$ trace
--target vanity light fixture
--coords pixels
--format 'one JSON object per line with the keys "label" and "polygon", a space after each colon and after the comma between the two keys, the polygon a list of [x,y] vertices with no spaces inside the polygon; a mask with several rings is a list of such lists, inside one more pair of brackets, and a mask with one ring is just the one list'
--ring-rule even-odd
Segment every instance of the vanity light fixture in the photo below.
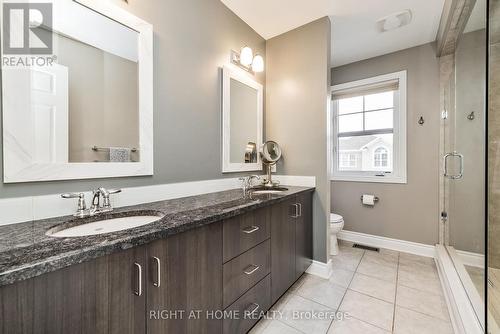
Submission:
{"label": "vanity light fixture", "polygon": [[264,72],[264,60],[262,56],[258,54],[254,55],[253,51],[249,46],[244,46],[239,53],[237,51],[231,50],[231,63],[240,67],[249,72],[254,73]]}
{"label": "vanity light fixture", "polygon": [[258,54],[254,57],[252,64],[252,70],[257,73],[265,71],[264,70],[264,60],[262,56]]}
{"label": "vanity light fixture", "polygon": [[252,64],[253,60],[253,51],[250,47],[246,46],[245,46],[241,49],[240,56],[240,61],[241,65],[248,67]]}

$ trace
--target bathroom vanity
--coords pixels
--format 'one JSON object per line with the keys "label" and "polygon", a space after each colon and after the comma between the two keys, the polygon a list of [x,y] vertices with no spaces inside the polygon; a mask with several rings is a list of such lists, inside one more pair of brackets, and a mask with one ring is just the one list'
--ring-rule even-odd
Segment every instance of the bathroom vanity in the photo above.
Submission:
{"label": "bathroom vanity", "polygon": [[[257,322],[261,313],[267,310],[305,271],[312,261],[312,194],[315,188],[291,187],[284,193],[243,196],[241,189],[139,205],[115,210],[109,217],[160,214],[164,217],[154,223],[126,230],[99,235],[70,238],[54,238],[44,234],[50,229],[63,224],[75,224],[75,217],[62,217],[0,227],[0,333],[203,333],[245,333]],[[83,223],[92,217],[78,220]]]}

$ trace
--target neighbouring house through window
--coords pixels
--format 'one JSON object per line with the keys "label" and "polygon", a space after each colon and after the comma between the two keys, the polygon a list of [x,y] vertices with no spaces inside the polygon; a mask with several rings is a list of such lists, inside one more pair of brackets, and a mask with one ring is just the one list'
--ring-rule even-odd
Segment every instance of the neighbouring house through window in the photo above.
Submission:
{"label": "neighbouring house through window", "polygon": [[332,175],[332,180],[380,182],[406,183],[406,71],[403,71],[343,84],[337,85],[332,88],[334,149]]}

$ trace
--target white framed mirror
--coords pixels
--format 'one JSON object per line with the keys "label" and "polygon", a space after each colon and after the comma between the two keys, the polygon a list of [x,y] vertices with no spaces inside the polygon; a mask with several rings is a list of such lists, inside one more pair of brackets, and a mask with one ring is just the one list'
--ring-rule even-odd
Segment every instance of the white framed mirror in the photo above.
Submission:
{"label": "white framed mirror", "polygon": [[[40,26],[35,34],[44,42],[44,36],[51,36],[52,46],[49,55],[33,52],[29,56],[45,61],[23,66],[2,65],[3,141],[4,183],[153,175],[153,26],[108,1],[94,0],[58,0],[53,2],[50,12],[51,22],[44,17],[48,12],[41,11],[40,18],[29,19],[30,31],[33,25]],[[2,56],[12,58],[23,57],[2,49]],[[2,41],[11,32],[2,27]]]}
{"label": "white framed mirror", "polygon": [[249,74],[240,69],[229,66],[224,66],[222,71],[222,170],[224,173],[262,170],[262,166],[260,154],[258,154],[263,142],[263,86],[259,83]]}

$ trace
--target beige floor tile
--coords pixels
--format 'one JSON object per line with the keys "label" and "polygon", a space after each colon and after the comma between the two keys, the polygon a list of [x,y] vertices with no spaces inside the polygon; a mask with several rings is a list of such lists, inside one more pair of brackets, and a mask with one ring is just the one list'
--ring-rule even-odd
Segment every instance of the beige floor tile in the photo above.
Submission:
{"label": "beige floor tile", "polygon": [[427,292],[414,289],[399,285],[397,291],[396,304],[403,307],[446,321],[450,321],[449,315],[445,300],[443,296],[438,294],[434,294]]}
{"label": "beige floor tile", "polygon": [[381,250],[381,252],[376,252],[366,251],[363,257],[363,260],[371,262],[375,264],[376,264],[393,267],[397,267],[398,263],[398,259],[399,257],[397,252],[385,250]]}
{"label": "beige floor tile", "polygon": [[389,331],[392,331],[393,315],[394,305],[390,303],[371,297],[365,295],[354,291],[348,290],[341,304],[339,311],[344,312],[348,315]]}
{"label": "beige floor tile", "polygon": [[370,259],[363,257],[357,269],[357,272],[366,275],[370,276],[391,282],[396,282],[397,272],[397,266],[392,265],[392,266],[381,265],[381,264],[374,262]]}
{"label": "beige floor tile", "polygon": [[399,334],[448,334],[453,334],[451,323],[416,312],[396,306],[394,328],[394,333]]}
{"label": "beige floor tile", "polygon": [[276,311],[281,311],[287,303],[289,299],[293,296],[293,294],[289,292],[286,292],[271,308],[271,310]]}
{"label": "beige floor tile", "polygon": [[325,306],[304,298],[294,294],[289,300],[283,309],[284,313],[282,322],[305,333],[313,333],[322,334],[326,333],[335,315],[335,311]]}
{"label": "beige floor tile", "polygon": [[340,246],[339,249],[339,254],[335,256],[331,256],[333,268],[340,268],[351,271],[355,271],[361,260],[364,254],[364,250],[357,249],[349,247],[344,247]]}
{"label": "beige floor tile", "polygon": [[391,332],[386,331],[362,321],[352,317],[348,319],[339,320],[333,322],[329,329],[328,334],[386,334]]}
{"label": "beige floor tile", "polygon": [[292,327],[277,320],[268,320],[267,319],[268,323],[265,328],[261,329],[256,329],[258,330],[254,332],[254,330],[250,331],[250,334],[302,334],[302,332]]}
{"label": "beige floor tile", "polygon": [[349,289],[386,301],[392,303],[394,303],[396,291],[396,282],[391,282],[368,276],[362,274],[356,273],[349,287]]}
{"label": "beige floor tile", "polygon": [[324,279],[311,275],[305,279],[303,284],[296,292],[296,294],[303,297],[324,305],[334,310],[337,310],[344,295],[346,291],[346,288],[332,283],[328,280]]}
{"label": "beige floor tile", "polygon": [[306,273],[305,273],[291,286],[287,292],[293,293],[299,289],[307,278],[310,276],[312,276]]}
{"label": "beige floor tile", "polygon": [[408,264],[413,265],[414,263],[418,263],[426,265],[432,265],[435,263],[433,258],[420,256],[412,254],[406,253],[400,253],[399,260],[400,264]]}
{"label": "beige floor tile", "polygon": [[355,272],[347,270],[340,268],[335,268],[332,270],[332,274],[330,278],[330,282],[346,288],[348,287],[353,277],[354,273]]}
{"label": "beige floor tile", "polygon": [[425,265],[421,265],[414,263],[413,266],[400,264],[398,274],[398,283],[401,285],[423,291],[426,291],[431,293],[443,295],[443,293],[437,270],[435,266]]}
{"label": "beige floor tile", "polygon": [[267,326],[271,323],[272,320],[266,319],[261,319],[258,323],[254,325],[254,326],[249,332],[249,334],[262,334]]}

